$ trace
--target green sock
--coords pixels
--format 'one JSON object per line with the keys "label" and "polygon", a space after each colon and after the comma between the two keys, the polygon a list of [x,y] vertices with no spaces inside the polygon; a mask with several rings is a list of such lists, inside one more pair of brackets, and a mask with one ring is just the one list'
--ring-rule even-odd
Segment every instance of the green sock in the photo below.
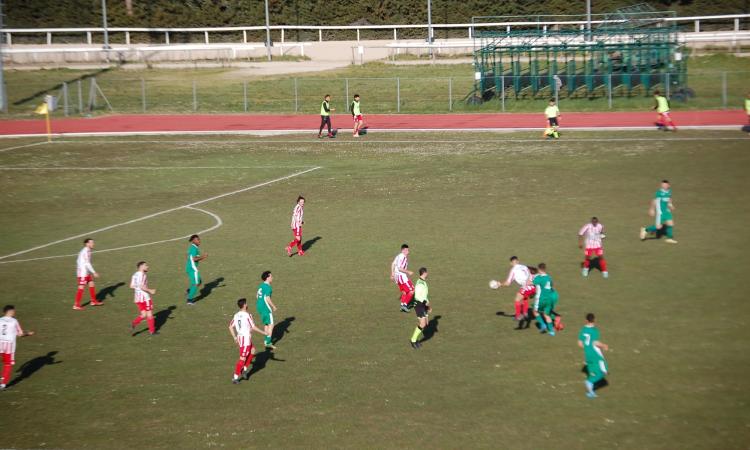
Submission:
{"label": "green sock", "polygon": [[266,345],[268,345],[272,343],[272,339],[271,336],[266,336],[264,339],[265,346]]}
{"label": "green sock", "polygon": [[541,331],[542,330],[545,328],[545,323],[541,315],[537,315],[536,320],[538,323]]}
{"label": "green sock", "polygon": [[673,237],[673,226],[666,226],[666,234],[667,238],[672,239]]}
{"label": "green sock", "polygon": [[199,286],[195,284],[191,284],[189,289],[188,296],[188,301],[193,301],[197,293],[198,287]]}
{"label": "green sock", "polygon": [[418,327],[416,327],[413,333],[411,340],[412,343],[416,343],[420,337],[420,336],[422,333],[422,329]]}
{"label": "green sock", "polygon": [[547,322],[549,323],[546,323],[547,328],[549,332],[550,332],[554,331],[554,327],[552,322]]}
{"label": "green sock", "polygon": [[654,225],[652,225],[646,228],[646,232],[651,233],[655,233],[657,230],[656,226]]}

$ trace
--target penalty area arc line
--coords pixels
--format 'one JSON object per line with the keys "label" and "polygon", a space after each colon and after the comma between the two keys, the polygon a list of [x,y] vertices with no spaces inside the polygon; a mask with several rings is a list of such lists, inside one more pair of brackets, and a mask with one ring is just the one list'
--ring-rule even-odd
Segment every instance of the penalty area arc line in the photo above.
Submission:
{"label": "penalty area arc line", "polygon": [[226,197],[262,187],[278,182],[290,179],[322,168],[320,165],[314,167],[270,180],[240,189],[218,195],[194,202],[176,207],[160,211],[127,221],[115,224],[65,238],[6,255],[0,256],[0,260],[6,259],[72,240],[81,238],[98,233],[145,220],[182,209],[191,208],[196,209],[195,206]]}

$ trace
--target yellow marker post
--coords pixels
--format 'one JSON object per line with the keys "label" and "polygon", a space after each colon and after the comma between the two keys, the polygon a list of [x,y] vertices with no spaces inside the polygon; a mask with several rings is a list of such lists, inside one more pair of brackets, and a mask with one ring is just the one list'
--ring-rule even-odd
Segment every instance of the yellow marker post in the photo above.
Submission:
{"label": "yellow marker post", "polygon": [[49,108],[47,102],[45,102],[36,109],[35,112],[37,114],[41,114],[45,115],[47,139],[48,142],[51,142],[51,125],[49,112]]}

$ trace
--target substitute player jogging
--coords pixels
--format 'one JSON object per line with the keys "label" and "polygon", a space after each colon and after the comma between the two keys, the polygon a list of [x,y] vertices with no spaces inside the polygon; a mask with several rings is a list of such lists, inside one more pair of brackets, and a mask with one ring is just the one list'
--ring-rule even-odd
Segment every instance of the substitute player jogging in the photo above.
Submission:
{"label": "substitute player jogging", "polygon": [[91,262],[91,254],[95,244],[93,239],[88,238],[83,241],[84,245],[77,258],[77,281],[78,287],[73,308],[75,310],[83,310],[84,308],[81,303],[84,287],[88,285],[90,297],[90,304],[94,306],[104,305],[103,303],[96,300],[95,282],[92,279],[100,277],[94,269]]}
{"label": "substitute player jogging", "polygon": [[401,245],[401,251],[394,259],[391,266],[391,280],[396,283],[401,293],[400,298],[400,310],[403,312],[409,312],[409,305],[414,295],[414,286],[409,278],[414,273],[408,269],[408,256],[410,252],[409,246],[406,244]]}
{"label": "substitute player jogging", "polygon": [[331,112],[335,111],[335,108],[330,108],[330,102],[331,96],[326,94],[323,101],[321,104],[320,112],[321,118],[321,122],[319,131],[318,138],[322,138],[323,129],[327,124],[328,134],[329,139],[335,137],[332,131],[331,118]]}
{"label": "substitute player jogging", "polygon": [[544,136],[548,138],[559,138],[559,132],[558,134],[559,125],[558,120],[560,116],[560,113],[554,98],[549,100],[548,106],[545,109],[545,117],[548,123],[544,132]]}
{"label": "substitute player jogging", "polygon": [[291,226],[293,237],[292,241],[289,243],[285,249],[288,256],[292,257],[292,249],[296,246],[298,250],[297,254],[302,257],[305,253],[302,246],[302,226],[304,223],[304,213],[305,197],[299,196],[296,204],[292,211]]}
{"label": "substitute player jogging", "polygon": [[660,94],[660,90],[655,90],[654,95],[655,103],[652,109],[657,111],[658,115],[656,124],[658,128],[668,132],[670,124],[672,127],[672,131],[676,132],[677,128],[670,116],[670,109],[668,99]]}
{"label": "substitute player jogging", "polygon": [[3,366],[2,371],[2,377],[0,380],[0,390],[4,390],[9,383],[12,370],[15,363],[14,355],[16,348],[16,341],[17,337],[31,336],[35,333],[32,331],[24,332],[20,324],[15,317],[15,307],[12,305],[6,305],[3,309],[3,317],[0,318],[0,354]]}
{"label": "substitute player jogging", "polygon": [[585,382],[587,398],[596,398],[595,385],[604,379],[608,372],[608,366],[602,352],[608,350],[608,346],[600,341],[600,333],[595,324],[595,317],[593,313],[586,314],[586,323],[579,333],[578,342],[579,347],[584,348],[584,354],[587,374],[587,378]]}
{"label": "substitute player jogging", "polygon": [[266,348],[275,349],[275,345],[273,345],[272,340],[274,322],[273,318],[273,314],[277,309],[272,300],[272,289],[271,285],[273,277],[270,271],[264,271],[261,276],[262,282],[258,287],[257,294],[256,307],[260,315],[261,321],[264,326],[263,330],[265,335],[264,342]]}
{"label": "substitute player jogging", "polygon": [[187,305],[191,306],[195,304],[195,298],[198,292],[198,288],[202,283],[202,281],[199,270],[199,263],[207,258],[208,254],[201,255],[200,249],[201,241],[199,235],[195,234],[189,238],[190,245],[187,252],[186,271],[189,281],[189,286],[187,294]]}
{"label": "substitute player jogging", "polygon": [[237,385],[240,381],[241,372],[245,372],[245,380],[249,379],[249,369],[256,352],[251,340],[251,332],[254,331],[261,334],[266,335],[266,333],[255,325],[252,315],[247,310],[247,301],[244,297],[236,301],[239,310],[233,317],[229,325],[229,330],[232,337],[239,347],[239,359],[236,363],[232,382]]}
{"label": "substitute player jogging", "polygon": [[608,278],[607,264],[603,254],[603,248],[602,241],[605,237],[603,224],[599,222],[597,217],[592,217],[590,222],[586,224],[580,229],[578,234],[579,240],[578,242],[579,248],[584,249],[584,259],[583,263],[582,276],[587,277],[589,273],[590,265],[590,258],[595,255],[598,259],[599,267],[604,278]]}
{"label": "substitute player jogging", "polygon": [[420,340],[423,335],[424,330],[428,324],[428,315],[431,310],[429,299],[429,289],[426,280],[428,273],[427,268],[423,267],[419,269],[419,278],[416,282],[414,298],[415,302],[415,307],[414,307],[418,322],[417,326],[413,333],[411,340],[411,348],[418,349],[421,347]]}
{"label": "substitute player jogging", "polygon": [[657,237],[663,229],[667,239],[664,241],[671,244],[678,244],[674,237],[674,225],[673,212],[675,208],[672,201],[672,194],[671,185],[667,179],[661,181],[660,189],[656,191],[654,198],[651,203],[649,210],[649,215],[655,218],[654,224],[647,227],[641,227],[639,236],[641,240],[644,240],[650,235]]}
{"label": "substitute player jogging", "polygon": [[134,302],[138,308],[139,314],[131,323],[131,332],[135,331],[135,327],[145,319],[147,322],[149,333],[152,337],[158,333],[155,329],[155,320],[153,316],[153,302],[152,295],[156,295],[156,290],[148,288],[147,274],[149,270],[148,264],[144,261],[137,262],[137,271],[132,275],[131,279],[130,288],[134,290]]}

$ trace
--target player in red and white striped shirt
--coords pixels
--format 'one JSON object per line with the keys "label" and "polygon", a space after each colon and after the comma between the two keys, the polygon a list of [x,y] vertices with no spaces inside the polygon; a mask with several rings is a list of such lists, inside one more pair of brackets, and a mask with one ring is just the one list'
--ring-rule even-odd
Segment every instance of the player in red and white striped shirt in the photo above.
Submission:
{"label": "player in red and white striped shirt", "polygon": [[94,246],[94,239],[88,238],[83,241],[84,245],[83,249],[79,253],[77,259],[77,276],[78,288],[73,309],[76,310],[82,310],[81,302],[83,294],[84,287],[88,285],[91,300],[90,304],[94,306],[102,305],[103,303],[96,300],[95,282],[92,279],[100,277],[91,264],[91,253]]}
{"label": "player in red and white striped shirt", "polygon": [[2,372],[2,379],[0,379],[0,390],[5,389],[9,382],[13,366],[15,364],[14,355],[16,348],[16,341],[17,337],[31,336],[35,333],[32,331],[24,332],[19,323],[15,318],[15,307],[12,305],[6,305],[3,309],[4,316],[0,318],[0,355],[2,358],[3,367]]}
{"label": "player in red and white striped shirt", "polygon": [[409,312],[409,305],[414,295],[415,288],[409,277],[413,275],[412,271],[408,270],[408,257],[410,250],[408,244],[403,244],[401,247],[401,252],[395,257],[391,267],[391,278],[398,286],[401,293],[400,300],[400,310],[403,312]]}
{"label": "player in red and white striped shirt", "polygon": [[233,383],[237,385],[240,381],[240,375],[243,371],[247,372],[245,380],[249,378],[249,368],[255,354],[255,349],[251,340],[251,332],[255,331],[268,337],[268,334],[256,326],[251,314],[247,310],[247,300],[243,298],[237,301],[237,304],[240,309],[233,317],[229,325],[229,330],[234,341],[238,344],[240,355],[235,367],[233,378]]}
{"label": "player in red and white striped shirt", "polygon": [[292,250],[295,245],[298,249],[297,255],[304,256],[301,239],[302,237],[302,226],[304,223],[304,211],[305,197],[299,196],[297,200],[297,203],[294,208],[292,213],[291,224],[293,235],[293,240],[288,245],[285,250],[290,258],[292,255]]}
{"label": "player in red and white striped shirt", "polygon": [[603,225],[599,222],[597,217],[592,217],[591,221],[583,226],[578,233],[579,239],[579,248],[584,249],[584,259],[582,273],[584,277],[588,277],[590,265],[590,258],[595,255],[598,257],[600,269],[604,278],[608,278],[608,273],[606,260],[603,256],[603,249],[602,240],[605,238]]}
{"label": "player in red and white striped shirt", "polygon": [[131,323],[131,333],[135,327],[145,319],[147,320],[149,332],[152,336],[158,334],[155,328],[155,321],[153,315],[153,300],[151,296],[156,294],[156,290],[148,288],[147,274],[149,267],[145,261],[141,261],[137,263],[137,270],[131,278],[130,288],[135,290],[134,301],[139,310],[139,315]]}
{"label": "player in red and white striped shirt", "polygon": [[529,302],[529,298],[535,294],[536,289],[533,283],[533,275],[527,266],[521,264],[517,256],[511,256],[510,261],[511,269],[506,280],[499,285],[509,287],[514,280],[520,287],[514,299],[514,304],[515,312],[514,319],[519,321],[523,318],[528,319]]}

